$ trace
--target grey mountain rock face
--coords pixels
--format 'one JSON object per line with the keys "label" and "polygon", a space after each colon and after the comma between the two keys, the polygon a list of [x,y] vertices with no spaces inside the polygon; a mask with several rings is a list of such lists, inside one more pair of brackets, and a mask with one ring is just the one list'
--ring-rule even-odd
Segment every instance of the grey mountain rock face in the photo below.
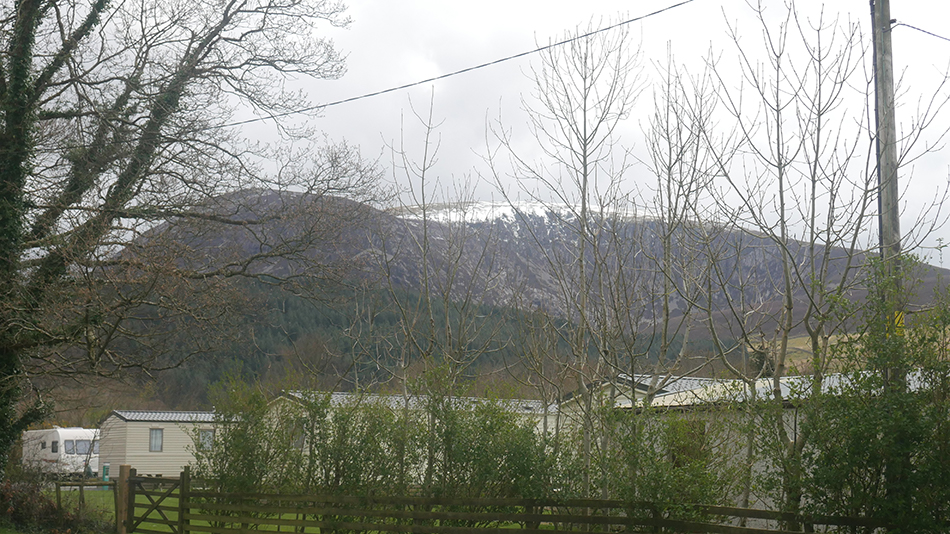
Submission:
{"label": "grey mountain rock face", "polygon": [[[624,314],[648,325],[655,323],[662,311],[662,294],[668,294],[671,317],[692,313],[702,322],[711,308],[713,319],[725,321],[725,311],[739,309],[766,317],[778,313],[784,293],[782,248],[761,235],[687,221],[670,231],[659,221],[613,213],[593,213],[583,222],[570,207],[533,204],[474,204],[384,211],[343,199],[249,190],[222,199],[219,204],[206,208],[218,217],[247,224],[176,225],[173,221],[150,233],[149,246],[177,257],[180,263],[196,270],[230,268],[279,277],[294,277],[322,269],[339,275],[389,283],[399,290],[426,291],[439,298],[539,310],[575,321],[581,303],[602,321]],[[809,249],[797,241],[786,243],[795,282],[791,291],[796,308],[804,310],[809,299],[828,298],[818,280],[849,280],[842,296],[850,301],[865,297],[860,281],[867,254],[860,251],[849,256],[844,250]],[[926,301],[946,271],[934,268],[924,273],[920,294]]]}

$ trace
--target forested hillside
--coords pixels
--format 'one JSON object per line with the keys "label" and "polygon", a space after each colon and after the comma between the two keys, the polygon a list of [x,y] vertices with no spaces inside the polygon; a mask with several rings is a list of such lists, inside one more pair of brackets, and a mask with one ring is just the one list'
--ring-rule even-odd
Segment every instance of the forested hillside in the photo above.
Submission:
{"label": "forested hillside", "polygon": [[[323,207],[341,205],[347,217],[323,223],[332,228],[332,246],[300,253],[310,261],[332,262],[338,272],[305,286],[296,282],[295,262],[284,259],[247,262],[266,240],[286,242],[299,239],[295,212],[306,213],[310,199],[285,192],[280,195],[251,191],[225,198],[220,206],[252,205],[258,216],[269,216],[291,204],[296,210],[278,217],[260,233],[249,234],[239,226],[217,234],[174,226],[150,233],[136,248],[171,255],[185,249],[188,257],[240,264],[253,275],[212,296],[193,294],[192,308],[202,306],[200,299],[211,298],[216,307],[229,310],[229,319],[213,328],[195,320],[174,321],[146,306],[139,308],[137,331],[155,334],[118,341],[115,350],[148,350],[160,346],[171,368],[154,376],[156,396],[165,406],[187,408],[206,406],[209,385],[230,375],[277,385],[291,379],[323,390],[384,389],[441,361],[453,365],[457,378],[476,390],[500,382],[513,391],[523,387],[540,358],[557,361],[569,358],[571,338],[581,317],[561,292],[570,281],[563,272],[569,257],[576,218],[567,210],[535,205],[458,205],[428,210],[425,219],[413,208],[390,212],[330,199],[315,199]],[[667,279],[680,288],[692,284],[685,269],[663,273],[658,267],[664,244],[656,238],[656,221],[601,212],[590,221],[605,248],[621,243],[637,258],[607,266],[614,276],[627,276],[625,313],[628,331],[607,364],[595,343],[586,347],[587,359],[619,372],[677,371],[712,376],[723,372],[721,346],[735,347],[735,319],[723,312],[732,301],[754,302],[763,319],[757,327],[764,335],[776,326],[769,318],[781,308],[780,292],[773,282],[782,277],[780,257],[784,253],[803,258],[807,252],[799,243],[782,252],[764,238],[720,229],[705,251],[696,252],[689,227],[674,236],[672,254],[696,265],[716,264],[717,269],[733,276],[716,292],[691,296],[685,291],[670,292],[664,309],[662,284]],[[866,297],[857,271],[846,276],[846,267],[865,260],[831,250],[827,256],[829,275],[854,277],[842,297],[857,302]],[[723,355],[734,365],[759,372],[768,364],[759,348]],[[920,271],[924,297],[940,284],[944,271],[930,268]],[[678,325],[673,331],[663,332],[663,312]],[[808,296],[801,287],[792,296],[803,305]],[[359,225],[346,226],[354,210],[361,214]],[[545,331],[547,348],[539,348],[539,328]],[[735,252],[718,258],[710,253],[725,249]],[[588,295],[591,300],[607,298],[596,290]],[[222,215],[240,218],[248,215],[231,211]],[[804,335],[803,325],[792,329]]]}
{"label": "forested hillside", "polygon": [[[217,349],[159,375],[154,390],[158,400],[170,408],[190,409],[208,407],[207,391],[214,382],[238,377],[249,382],[259,381],[277,388],[303,385],[326,391],[349,391],[357,389],[388,391],[396,387],[392,370],[401,356],[392,349],[401,339],[401,314],[387,290],[342,288],[320,301],[275,292],[265,283],[248,283],[248,293],[259,305],[248,306],[241,322],[235,326],[234,336]],[[523,337],[520,333],[529,319],[528,312],[515,309],[482,305],[477,310],[479,335],[470,341],[470,347],[478,352],[467,367],[461,387],[476,392],[492,387],[514,394],[523,389],[519,384],[527,372],[521,361]],[[433,301],[432,316],[437,331],[443,331],[459,321],[458,311]],[[374,332],[371,342],[357,330],[362,327],[358,308],[368,305],[376,307],[372,327]],[[659,342],[644,338],[639,348],[646,356],[641,363],[655,361],[659,352]],[[425,368],[418,351],[408,351],[408,366],[418,375]],[[400,291],[399,301],[421,301],[419,292]],[[710,353],[711,345],[694,342],[694,351]],[[673,349],[679,350],[682,343],[675,343]]]}

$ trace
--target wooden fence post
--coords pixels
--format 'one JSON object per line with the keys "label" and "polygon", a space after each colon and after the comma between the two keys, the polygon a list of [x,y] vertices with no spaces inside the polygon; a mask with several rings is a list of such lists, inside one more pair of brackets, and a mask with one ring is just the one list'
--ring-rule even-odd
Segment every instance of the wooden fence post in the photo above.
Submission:
{"label": "wooden fence post", "polygon": [[57,508],[62,511],[61,487],[60,481],[56,481],[55,486],[55,492]]}
{"label": "wooden fence post", "polygon": [[129,487],[130,465],[119,465],[119,475],[116,481],[115,499],[116,527],[117,534],[127,534],[127,523],[128,511],[127,507],[129,499]]}
{"label": "wooden fence post", "polygon": [[120,509],[119,500],[119,482],[113,475],[112,480],[112,509],[115,510],[115,530],[116,534],[120,534],[119,529],[119,507]]}
{"label": "wooden fence post", "polygon": [[178,530],[179,534],[183,534],[185,531],[186,519],[186,513],[191,512],[188,504],[190,488],[190,467],[186,465],[180,475],[179,486],[179,501]]}
{"label": "wooden fence post", "polygon": [[129,473],[129,480],[127,496],[127,513],[126,518],[127,530],[127,534],[131,534],[134,530],[135,520],[135,482],[132,480],[137,477],[137,470],[134,468],[130,468]]}

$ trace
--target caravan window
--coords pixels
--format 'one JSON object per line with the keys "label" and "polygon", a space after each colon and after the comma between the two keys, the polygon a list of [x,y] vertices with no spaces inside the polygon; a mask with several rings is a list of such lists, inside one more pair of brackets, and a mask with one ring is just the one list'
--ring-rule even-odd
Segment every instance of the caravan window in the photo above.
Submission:
{"label": "caravan window", "polygon": [[43,450],[47,449],[46,448],[46,442],[44,441],[42,441],[40,445],[40,449]]}
{"label": "caravan window", "polygon": [[159,428],[150,429],[149,442],[149,452],[162,452],[163,444],[163,429]]}
{"label": "caravan window", "polygon": [[64,453],[70,455],[71,455],[76,453],[75,449],[74,442],[73,440],[64,440]]}
{"label": "caravan window", "polygon": [[98,455],[99,453],[99,442],[98,440],[93,442],[93,453],[94,455]]}
{"label": "caravan window", "polygon": [[54,440],[51,443],[51,447],[50,449],[51,453],[57,453],[59,452],[58,441]]}
{"label": "caravan window", "polygon": [[91,441],[89,440],[76,440],[76,453],[80,455],[85,455],[89,454]]}
{"label": "caravan window", "polygon": [[199,429],[198,449],[200,450],[207,451],[212,449],[214,440],[214,429]]}

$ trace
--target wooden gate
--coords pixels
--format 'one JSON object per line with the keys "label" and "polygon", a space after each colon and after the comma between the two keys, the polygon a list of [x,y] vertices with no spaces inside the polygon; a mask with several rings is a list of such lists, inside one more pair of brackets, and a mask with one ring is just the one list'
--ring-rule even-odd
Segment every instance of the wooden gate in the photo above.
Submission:
{"label": "wooden gate", "polygon": [[130,469],[128,480],[127,513],[125,524],[127,533],[170,532],[174,534],[182,534],[180,507],[182,487],[187,487],[188,471],[183,472],[181,477],[137,476],[136,469]]}

